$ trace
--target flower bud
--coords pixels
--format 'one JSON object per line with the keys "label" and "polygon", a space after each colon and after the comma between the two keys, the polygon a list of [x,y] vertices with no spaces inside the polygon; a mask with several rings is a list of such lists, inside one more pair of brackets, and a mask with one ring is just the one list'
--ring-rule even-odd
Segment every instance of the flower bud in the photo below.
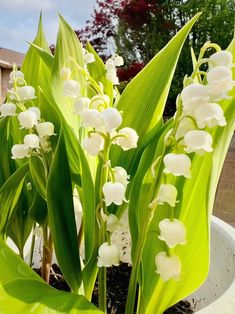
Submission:
{"label": "flower bud", "polygon": [[12,116],[14,116],[16,114],[16,110],[17,108],[15,104],[13,103],[5,103],[0,106],[1,117]]}
{"label": "flower bud", "polygon": [[203,128],[207,127],[212,128],[218,125],[219,126],[224,126],[227,124],[224,116],[223,109],[218,104],[214,103],[207,103],[199,106],[195,109],[194,116],[197,122],[197,124],[199,128]]}
{"label": "flower bud", "polygon": [[219,67],[212,68],[207,74],[207,79],[208,83],[207,88],[210,95],[212,99],[216,99],[216,97],[218,97],[223,98],[227,92],[231,90],[233,88],[234,84],[234,83],[232,79],[232,71],[230,68],[223,66],[217,66]]}
{"label": "flower bud", "polygon": [[191,161],[189,157],[187,155],[183,154],[168,153],[163,159],[163,163],[164,161],[165,169],[162,171],[167,174],[171,173],[175,176],[179,176],[183,175],[184,177],[189,178],[191,177],[190,169],[191,165]]}
{"label": "flower bud", "polygon": [[75,101],[74,106],[74,114],[80,115],[83,110],[88,109],[89,109],[89,105],[91,100],[89,98],[85,97],[80,97],[82,98],[79,98]]}
{"label": "flower bud", "polygon": [[161,184],[161,185],[158,192],[157,199],[157,203],[161,205],[165,203],[168,203],[170,206],[175,207],[177,195],[177,190],[174,185],[168,184]]}
{"label": "flower bud", "polygon": [[112,130],[117,128],[121,125],[122,121],[122,117],[119,111],[115,108],[107,108],[109,109],[105,109],[101,114],[104,120],[104,125],[107,132],[111,132]]}
{"label": "flower bud", "polygon": [[137,146],[138,136],[135,130],[131,128],[127,127],[123,128],[124,129],[119,130],[118,134],[123,135],[125,136],[117,138],[117,142],[116,140],[117,145],[121,146],[121,148],[125,151],[134,148],[138,147]]}
{"label": "flower bud", "polygon": [[95,133],[91,133],[90,136],[87,137],[83,139],[82,145],[89,155],[96,156],[99,152],[103,150],[104,146],[104,138],[99,135]]}
{"label": "flower bud", "polygon": [[86,109],[81,112],[81,116],[84,126],[88,126],[96,128],[103,126],[104,120],[101,114],[98,110],[94,109]]}
{"label": "flower bud", "polygon": [[115,67],[114,60],[110,58],[106,61],[105,66],[105,67],[107,71],[111,70],[115,70]]}
{"label": "flower bud", "polygon": [[63,86],[64,96],[69,96],[75,98],[79,96],[80,94],[80,85],[77,81],[73,80],[67,80],[63,82]]}
{"label": "flower bud", "polygon": [[40,139],[41,139],[46,136],[50,136],[55,135],[54,130],[54,124],[50,122],[44,122],[37,124],[36,129],[38,133]]}
{"label": "flower bud", "polygon": [[35,227],[33,231],[33,235],[39,238],[42,238],[43,236],[43,231],[42,227],[38,226],[36,227]]}
{"label": "flower bud", "polygon": [[115,55],[113,59],[114,63],[114,65],[118,67],[124,65],[124,61],[122,57],[118,55]]}
{"label": "flower bud", "polygon": [[115,181],[118,182],[122,183],[125,187],[129,182],[128,180],[129,178],[131,176],[129,176],[124,168],[120,167],[116,166],[118,167],[113,168],[114,172]]}
{"label": "flower bud", "polygon": [[31,110],[29,110],[19,113],[18,117],[19,123],[20,121],[21,128],[25,128],[30,129],[34,127],[37,123],[37,117],[36,113]]}
{"label": "flower bud", "polygon": [[199,155],[203,155],[207,152],[212,152],[213,150],[213,148],[211,146],[213,141],[211,136],[208,132],[200,130],[193,130],[188,132],[187,132],[185,136],[184,137],[184,142],[186,146],[185,151],[189,153],[194,152],[198,154]]}
{"label": "flower bud", "polygon": [[112,243],[110,245],[106,242],[99,247],[98,254],[99,255],[98,258],[97,266],[100,267],[111,267],[112,265],[117,266],[119,265],[120,258],[119,257],[119,252],[118,248],[116,244]]}
{"label": "flower bud", "polygon": [[230,68],[232,67],[233,56],[232,56],[231,52],[223,50],[221,51],[219,51],[210,56],[209,60],[210,59],[213,63],[209,63],[209,66],[210,68],[218,66],[224,66]]}
{"label": "flower bud", "polygon": [[159,224],[159,228],[161,232],[161,233],[158,237],[160,240],[165,241],[168,247],[171,248],[175,247],[178,244],[184,245],[187,242],[185,237],[186,235],[186,229],[183,223],[177,219],[173,219],[173,221],[172,221],[168,219],[163,219]]}
{"label": "flower bud", "polygon": [[188,131],[196,129],[195,128],[195,126],[193,122],[190,118],[183,118],[180,122],[177,129],[175,136],[176,140],[180,140],[179,139],[184,137],[184,136]]}
{"label": "flower bud", "polygon": [[32,111],[36,114],[38,122],[40,120],[41,114],[40,109],[37,107],[29,107],[28,110],[31,111]]}
{"label": "flower bud", "polygon": [[35,134],[27,134],[24,138],[24,143],[27,148],[39,148],[39,137]]}
{"label": "flower bud", "polygon": [[12,84],[17,80],[17,83],[20,84],[24,84],[24,76],[23,72],[19,71],[12,71],[9,76],[10,78],[9,83]]}
{"label": "flower bud", "polygon": [[183,89],[181,95],[183,106],[184,111],[188,114],[192,113],[196,106],[209,100],[208,90],[207,89],[204,85],[200,84],[191,84]]}
{"label": "flower bud", "polygon": [[69,81],[71,76],[71,70],[67,67],[63,67],[60,71],[60,76],[61,80],[65,81]]}
{"label": "flower bud", "polygon": [[22,159],[26,157],[29,157],[29,148],[25,146],[27,145],[21,144],[17,144],[13,145],[13,146],[11,150],[12,156],[11,158],[14,159]]}
{"label": "flower bud", "polygon": [[22,102],[23,101],[30,100],[36,98],[35,93],[35,89],[31,86],[24,86],[22,87],[17,87],[16,89],[16,93]]}
{"label": "flower bud", "polygon": [[123,202],[124,201],[126,202],[125,194],[126,190],[126,187],[122,184],[119,182],[114,182],[116,183],[110,182],[106,182],[103,186],[102,190],[104,195],[106,205],[108,206],[112,204],[110,203],[113,203],[117,205],[121,205]]}
{"label": "flower bud", "polygon": [[156,255],[155,260],[156,266],[157,268],[156,273],[158,273],[163,281],[167,281],[171,279],[178,281],[180,280],[181,268],[181,262],[178,256],[176,255],[167,256],[165,252],[161,252]]}
{"label": "flower bud", "polygon": [[95,62],[95,58],[93,54],[88,52],[87,52],[84,57],[84,62],[87,64]]}
{"label": "flower bud", "polygon": [[115,214],[111,214],[107,217],[106,224],[106,230],[110,232],[112,232],[118,227],[119,221],[117,217],[118,216],[113,215]]}

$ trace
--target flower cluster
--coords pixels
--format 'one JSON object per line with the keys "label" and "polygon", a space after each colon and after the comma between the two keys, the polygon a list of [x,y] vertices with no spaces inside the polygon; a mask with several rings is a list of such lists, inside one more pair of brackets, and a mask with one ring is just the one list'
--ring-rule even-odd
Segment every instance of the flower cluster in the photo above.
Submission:
{"label": "flower cluster", "polygon": [[[173,150],[162,157],[165,175],[182,176],[189,179],[191,176],[191,158],[186,154],[195,153],[200,156],[213,151],[212,144],[213,140],[211,135],[208,130],[217,126],[225,126],[226,122],[222,108],[216,101],[229,97],[227,94],[234,86],[231,69],[232,65],[232,53],[225,51],[217,51],[208,59],[200,59],[191,77],[185,79],[185,85],[178,99],[178,108],[175,118],[175,127],[166,133],[164,142],[166,146],[171,146]],[[175,218],[173,209],[176,205],[177,194],[177,190],[175,186],[168,183],[161,184],[156,197],[149,206],[154,207],[157,205],[168,204],[171,208],[171,216],[160,221],[159,226],[160,233],[159,239],[165,242],[168,249],[157,254],[155,260],[157,271],[164,282],[170,279],[179,280],[181,271],[181,262],[178,256],[171,253],[170,249],[178,245],[182,245],[186,243],[186,229],[183,222]],[[201,81],[195,83],[194,78],[200,74],[205,76],[207,84],[203,85]],[[207,61],[209,68],[208,72],[199,71],[199,66]]]}
{"label": "flower cluster", "polygon": [[105,65],[106,69],[106,78],[110,81],[115,85],[119,84],[119,79],[118,79],[116,67],[122,66],[124,63],[123,59],[122,57],[118,55],[114,55],[106,61]]}
{"label": "flower cluster", "polygon": [[[24,78],[24,74],[20,71],[14,69],[10,74],[10,83],[14,85],[9,91],[8,89],[7,101],[0,106],[1,117],[12,116],[17,116],[20,125],[20,129],[28,130],[29,133],[24,136],[23,143],[13,145],[12,150],[11,149],[13,159],[22,159],[29,156],[32,152],[38,151],[42,148],[44,152],[50,151],[50,143],[48,140],[49,136],[54,135],[54,125],[50,122],[45,122],[41,121],[41,113],[39,108],[34,106],[30,107],[27,110],[25,107],[25,102],[30,102],[35,98],[35,91],[33,87],[26,84]],[[21,84],[25,84],[24,86]]]}
{"label": "flower cluster", "polygon": [[[117,217],[113,215],[108,215],[106,208],[112,204],[119,205],[127,201],[125,195],[129,177],[125,169],[121,167],[116,167],[112,168],[109,158],[109,152],[111,145],[118,145],[125,151],[132,149],[137,147],[138,136],[135,130],[128,127],[120,128],[122,121],[122,116],[118,109],[114,107],[108,95],[105,94],[101,82],[97,83],[90,77],[87,68],[85,74],[88,82],[97,93],[91,99],[83,94],[78,82],[71,79],[71,70],[67,68],[62,68],[60,73],[63,84],[64,95],[69,96],[74,99],[73,106],[73,113],[79,116],[82,122],[82,126],[86,128],[86,135],[82,141],[82,146],[87,153],[92,156],[100,156],[103,160],[103,181],[101,186],[102,196],[101,194],[102,203],[100,209],[103,212],[102,217],[102,221],[105,225],[108,241],[102,244],[99,249],[98,266],[100,267],[104,266],[107,267],[118,264],[119,259],[118,250],[116,244],[110,242],[110,234],[114,231],[115,227],[118,223]],[[107,61],[106,64],[107,73],[111,73],[116,75],[116,66],[123,65],[123,59],[116,55]],[[89,54],[89,58],[94,61]]]}

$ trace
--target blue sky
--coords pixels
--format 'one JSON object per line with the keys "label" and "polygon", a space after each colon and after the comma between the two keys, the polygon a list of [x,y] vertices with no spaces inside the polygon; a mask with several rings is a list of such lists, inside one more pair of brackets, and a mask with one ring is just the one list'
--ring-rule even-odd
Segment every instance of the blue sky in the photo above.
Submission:
{"label": "blue sky", "polygon": [[97,0],[0,0],[0,47],[7,48],[22,52],[26,52],[28,45],[25,41],[32,41],[36,33],[39,15],[41,10],[43,11],[43,22],[44,28],[49,45],[50,44],[55,42],[58,25],[58,21],[57,12],[61,13],[64,17],[74,29],[77,29],[84,26],[86,21],[90,18],[90,15]]}

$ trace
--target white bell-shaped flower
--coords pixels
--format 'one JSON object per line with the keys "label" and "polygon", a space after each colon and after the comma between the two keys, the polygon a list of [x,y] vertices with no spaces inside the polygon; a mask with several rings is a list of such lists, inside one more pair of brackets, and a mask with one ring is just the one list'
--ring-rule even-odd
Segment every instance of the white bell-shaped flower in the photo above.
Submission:
{"label": "white bell-shaped flower", "polygon": [[19,112],[18,119],[22,128],[32,129],[36,124],[37,126],[37,117],[36,113],[30,110],[25,111],[20,113]]}
{"label": "white bell-shaped flower", "polygon": [[16,91],[16,93],[22,102],[23,101],[30,100],[36,98],[35,95],[35,89],[31,86],[25,86],[21,87],[17,87],[15,93]]}
{"label": "white bell-shaped flower", "polygon": [[61,80],[65,81],[69,81],[71,76],[71,72],[70,68],[67,67],[63,67],[60,71],[60,76]]}
{"label": "white bell-shaped flower", "polygon": [[103,150],[104,146],[104,141],[103,137],[95,133],[91,133],[90,136],[87,137],[83,139],[82,145],[89,155],[96,156],[99,152]]}
{"label": "white bell-shaped flower", "polygon": [[12,71],[9,76],[10,78],[9,83],[12,84],[16,81],[17,81],[17,84],[24,84],[24,73],[20,71],[16,70],[18,71]]}
{"label": "white bell-shaped flower", "polygon": [[37,124],[36,129],[38,133],[40,139],[41,139],[46,136],[50,136],[55,135],[54,130],[54,124],[51,122],[44,122]]}
{"label": "white bell-shaped flower", "polygon": [[213,148],[211,146],[213,141],[212,137],[208,132],[201,130],[192,130],[185,134],[184,141],[184,142],[186,146],[185,151],[189,153],[194,152],[198,154],[199,155],[203,155],[207,152],[212,152],[213,150]]}
{"label": "white bell-shaped flower", "polygon": [[119,252],[117,245],[114,243],[109,244],[106,242],[99,247],[98,254],[98,259],[97,266],[100,267],[111,267],[112,265],[117,266],[118,266],[120,261]]}
{"label": "white bell-shaped flower", "polygon": [[126,188],[127,187],[119,182],[107,182],[103,185],[102,189],[104,196],[106,205],[108,206],[112,204],[113,203],[117,205],[121,205],[122,203],[127,201],[125,197]]}
{"label": "white bell-shaped flower", "polygon": [[156,273],[158,273],[163,281],[167,281],[171,279],[178,281],[180,280],[181,270],[182,268],[180,258],[176,255],[167,256],[165,252],[161,252],[156,255],[155,259],[156,267],[157,268]]}
{"label": "white bell-shaped flower", "polygon": [[112,69],[114,70],[107,70],[106,77],[109,81],[110,81],[115,85],[119,84],[119,80],[117,74],[116,69]]}
{"label": "white bell-shaped flower", "polygon": [[174,185],[170,184],[161,184],[161,185],[158,192],[157,199],[157,203],[161,205],[165,203],[168,203],[170,206],[175,207],[177,195],[177,190]]}
{"label": "white bell-shaped flower", "polygon": [[25,135],[24,139],[24,143],[27,148],[33,148],[31,149],[38,148],[39,148],[39,137],[35,134],[28,134],[26,135]]}
{"label": "white bell-shaped flower", "polygon": [[111,214],[107,217],[106,222],[106,230],[110,232],[112,232],[117,228],[119,224],[119,220],[118,220],[117,216],[113,215],[115,214]]}
{"label": "white bell-shaped flower", "polygon": [[122,117],[119,111],[115,108],[107,108],[109,109],[105,109],[101,114],[104,120],[104,125],[107,132],[111,132],[113,130],[117,128],[121,125],[122,121]]}
{"label": "white bell-shaped flower", "polygon": [[5,103],[0,106],[1,117],[12,116],[14,116],[16,114],[16,110],[17,108],[15,104],[13,103]]}
{"label": "white bell-shaped flower", "polygon": [[185,237],[186,235],[186,229],[183,223],[177,219],[173,219],[171,222],[171,220],[166,218],[161,221],[160,220],[159,226],[160,232],[161,232],[158,238],[163,241],[165,241],[168,247],[172,248],[179,244],[183,245],[187,242]]}
{"label": "white bell-shaped flower", "polygon": [[183,154],[180,154],[170,153],[166,155],[165,155],[163,159],[164,165],[165,165],[165,169],[162,171],[167,174],[171,173],[175,176],[183,176],[187,178],[190,178],[191,176],[190,169],[191,165],[191,161],[189,157],[187,155]]}
{"label": "white bell-shaped flower", "polygon": [[118,55],[116,55],[113,57],[114,65],[117,67],[124,65],[124,61],[122,57]]}
{"label": "white bell-shaped flower", "polygon": [[204,85],[200,84],[191,84],[183,89],[181,95],[183,106],[183,108],[186,113],[187,114],[191,114],[194,110],[196,106],[209,100],[208,90],[207,89]]}
{"label": "white bell-shaped flower", "polygon": [[65,96],[69,96],[75,98],[77,98],[80,94],[80,85],[78,81],[74,80],[67,80],[63,82],[63,95]]}
{"label": "white bell-shaped flower", "polygon": [[12,156],[11,158],[14,159],[22,159],[26,157],[29,157],[29,148],[25,146],[27,145],[21,144],[17,144],[13,145],[13,146],[11,150]]}
{"label": "white bell-shaped flower", "polygon": [[103,126],[104,122],[103,116],[101,114],[98,110],[94,109],[85,109],[80,113],[84,126],[88,126],[96,128]]}
{"label": "white bell-shaped flower", "polygon": [[105,67],[107,71],[111,70],[115,70],[115,64],[113,59],[111,58],[110,58],[106,61],[105,66]]}
{"label": "white bell-shaped flower", "polygon": [[36,114],[38,122],[40,120],[41,114],[40,109],[37,107],[29,107],[28,110],[31,111],[32,111]]}
{"label": "white bell-shaped flower", "polygon": [[206,103],[199,106],[195,109],[194,116],[197,122],[197,124],[199,128],[203,128],[207,127],[212,128],[218,125],[219,126],[224,126],[227,124],[224,115],[223,110],[219,104],[215,103]]}
{"label": "white bell-shaped flower", "polygon": [[232,71],[230,68],[223,66],[217,66],[219,67],[212,68],[207,74],[207,80],[208,82],[207,89],[211,99],[219,99],[225,97],[227,92],[231,90],[232,89],[234,85],[234,81],[232,79]]}
{"label": "white bell-shaped flower", "polygon": [[224,66],[230,68],[232,67],[233,63],[233,57],[231,52],[224,50],[220,51],[219,51],[210,56],[210,58],[209,58],[212,62],[211,64],[209,61],[209,66],[210,68],[218,66]]}
{"label": "white bell-shaped flower", "polygon": [[89,105],[91,100],[89,98],[85,97],[80,97],[82,98],[79,98],[75,101],[74,106],[74,114],[80,115],[83,110],[88,109],[89,109]]}
{"label": "white bell-shaped flower", "polygon": [[128,180],[130,176],[127,174],[126,170],[122,167],[116,166],[118,167],[113,168],[114,172],[115,181],[118,182],[119,182],[126,186],[129,182]]}
{"label": "white bell-shaped flower", "polygon": [[109,107],[110,100],[109,96],[105,94],[103,95],[97,95],[93,96],[91,100],[90,107],[91,109],[95,109],[99,111],[103,110],[105,107],[106,109],[108,105]]}
{"label": "white bell-shaped flower", "polygon": [[84,61],[87,65],[88,64],[95,62],[95,59],[94,54],[87,52],[84,56]]}
{"label": "white bell-shaped flower", "polygon": [[120,135],[124,135],[124,136],[117,138],[116,143],[125,151],[130,149],[138,147],[137,146],[138,138],[139,138],[135,130],[131,128],[127,127],[123,128],[124,129],[119,130],[118,134]]}

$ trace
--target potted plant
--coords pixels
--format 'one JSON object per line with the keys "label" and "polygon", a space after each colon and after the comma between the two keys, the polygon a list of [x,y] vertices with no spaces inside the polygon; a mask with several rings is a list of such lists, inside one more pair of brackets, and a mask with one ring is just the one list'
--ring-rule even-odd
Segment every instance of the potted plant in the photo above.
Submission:
{"label": "potted plant", "polygon": [[[132,268],[127,296],[125,313],[163,313],[166,309],[194,291],[205,281],[209,267],[210,222],[216,188],[224,160],[235,126],[233,66],[234,40],[225,52],[217,44],[206,42],[197,58],[192,49],[193,73],[185,76],[181,92],[177,99],[177,109],[175,117],[163,124],[162,116],[173,75],[183,43],[200,14],[197,14],[175,36],[128,85],[121,96],[116,87],[118,83],[116,68],[123,64],[123,59],[116,54],[103,63],[89,43],[84,49],[70,27],[61,16],[54,57],[51,53],[43,34],[41,18],[36,38],[30,47],[20,71],[15,67],[10,76],[12,88],[8,90],[6,102],[1,105],[0,144],[5,152],[0,161],[1,172],[0,207],[0,282],[1,296],[0,311],[4,313],[83,313],[107,313],[107,270],[120,264],[120,251],[112,236],[119,226],[122,215],[128,213],[131,238],[131,254]],[[24,263],[24,246],[29,235],[33,231],[30,261],[32,266],[35,238],[40,230],[42,234],[43,246],[41,278]],[[71,289],[70,293],[57,291],[48,285],[50,278],[53,250],[64,278]],[[17,247],[20,256],[16,256],[6,245],[7,236],[11,238]],[[98,304],[94,305],[90,300],[98,277]],[[208,71],[201,70],[203,65],[208,65]],[[205,57],[206,51],[210,51],[210,57]],[[135,305],[137,290],[139,299]]]}

